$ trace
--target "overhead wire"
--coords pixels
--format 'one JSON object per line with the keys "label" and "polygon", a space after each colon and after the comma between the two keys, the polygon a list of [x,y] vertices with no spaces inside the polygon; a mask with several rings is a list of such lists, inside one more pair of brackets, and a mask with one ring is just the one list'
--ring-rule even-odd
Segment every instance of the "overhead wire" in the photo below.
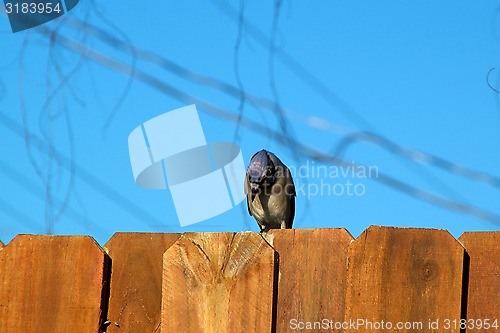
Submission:
{"label": "overhead wire", "polygon": [[[45,200],[45,194],[43,189],[35,182],[21,172],[15,168],[0,160],[0,172],[9,178],[15,180],[17,185],[23,188],[31,195],[41,200]],[[65,212],[65,216],[84,227],[90,227],[90,226],[98,232],[103,234],[107,232],[105,229],[96,223],[88,219],[88,217],[74,209],[70,206],[68,206]],[[61,199],[54,198],[56,202],[61,202]],[[30,227],[31,230],[36,231],[40,230]],[[38,225],[31,218],[30,221],[34,222],[33,225]],[[25,225],[29,227],[26,223]]]}
{"label": "overhead wire", "polygon": [[[434,195],[430,192],[422,191],[390,177],[381,176],[380,180],[387,185],[397,188],[408,194],[415,195],[425,201],[433,203],[454,210],[468,213],[490,221],[494,221],[498,223],[498,216],[467,205],[462,204]],[[237,118],[233,114],[218,107],[189,95],[166,84],[160,80],[144,72],[134,75],[134,77],[144,82],[169,95],[186,102],[196,102],[196,104],[201,104],[202,109],[216,116],[232,121],[237,121]],[[94,52],[90,52],[86,57],[94,61],[111,67],[127,75],[131,73],[129,66],[110,60],[110,58]],[[311,157],[321,161],[326,161],[336,163],[340,163],[341,160],[332,155],[326,155],[314,150],[304,149],[307,147],[302,147],[300,152],[305,153],[309,151]],[[246,127],[259,132],[268,134],[276,134],[267,127],[244,118],[242,122]],[[75,44],[61,36],[56,37],[58,44],[62,41],[65,47],[78,52],[87,52],[89,49],[78,47],[75,48]],[[282,143],[286,142],[285,138],[277,136],[277,140]],[[229,88],[238,94],[238,89]],[[207,80],[202,76],[196,79]],[[221,84],[216,80],[210,82]],[[461,172],[464,175],[470,176],[470,174]],[[165,64],[164,60],[156,58]],[[447,169],[451,170],[457,168],[453,167]]]}
{"label": "overhead wire", "polygon": [[[490,222],[500,223],[500,215],[466,204],[445,198],[417,188],[404,182],[400,181],[393,177],[380,173],[378,178],[372,180],[380,182],[408,195],[443,208],[468,214]],[[213,116],[234,122],[238,119],[237,115],[202,99],[193,96],[171,85],[157,77],[144,71],[137,69],[134,75],[136,79],[154,88],[159,91],[177,99],[185,103],[195,104],[203,111]],[[116,60],[110,57],[95,51],[75,41],[62,36],[58,36],[57,41],[60,45],[68,49],[85,55],[88,59],[127,75],[130,71],[129,65]],[[321,162],[333,163],[339,165],[354,165],[330,154],[324,153],[306,145],[296,141],[292,143],[296,146],[298,152],[305,156]],[[241,124],[252,130],[268,136],[274,136],[278,142],[285,145],[289,143],[289,139],[261,124],[246,117],[242,117]],[[39,31],[46,34],[45,29]],[[358,163],[356,166],[361,167]]]}
{"label": "overhead wire", "polygon": [[[307,85],[317,94],[348,119],[359,126],[363,130],[377,132],[376,128],[364,117],[310,71],[291,55],[283,49],[277,49],[274,54],[282,63],[285,66],[303,82]],[[415,169],[413,165],[404,164],[404,166],[424,180],[433,187],[447,192],[458,198],[463,199],[462,195],[458,193],[446,183],[428,171],[423,169]],[[272,34],[270,38],[254,24],[247,20],[245,23],[247,27],[248,34],[254,38],[262,47],[266,48],[272,41]],[[237,10],[225,1],[219,2],[212,0],[211,3],[218,8],[224,14],[235,22],[238,14]]]}
{"label": "overhead wire", "polygon": [[377,134],[368,132],[354,132],[345,135],[331,151],[336,156],[342,157],[350,146],[361,141],[367,142],[383,148],[395,154],[412,160],[424,164],[436,167],[448,172],[461,176],[465,178],[498,188],[500,188],[500,177],[495,176],[488,173],[477,171],[458,164],[432,154],[407,148],[397,144]]}
{"label": "overhead wire", "polygon": [[29,229],[34,232],[39,232],[40,230],[36,228],[38,222],[33,219],[20,210],[9,202],[5,200],[0,198],[0,212],[11,217],[13,221],[20,223]]}
{"label": "overhead wire", "polygon": [[[117,206],[119,208],[138,219],[142,223],[153,228],[166,227],[163,221],[157,218],[148,212],[131,200],[107,184],[91,173],[91,172],[75,163],[75,176],[87,184]],[[15,135],[23,138],[26,132],[24,128],[10,117],[0,111],[0,124],[7,130],[11,132]],[[46,149],[46,144],[43,140],[33,133],[29,131],[27,133],[34,147],[38,150],[42,150]],[[66,169],[70,168],[70,159],[61,154],[59,156],[62,167]]]}
{"label": "overhead wire", "polygon": [[[182,66],[172,61],[148,51],[143,50],[127,44],[122,40],[99,28],[86,22],[71,18],[67,24],[75,29],[87,31],[94,36],[111,45],[116,49],[125,52],[132,52],[137,58],[154,64],[183,79],[197,83],[204,86],[212,88],[227,94],[232,97],[239,99],[241,104],[242,96],[246,100],[255,105],[282,114],[286,111],[287,114],[293,114],[290,110],[286,110],[275,101],[270,100],[250,94],[242,89],[224,81],[197,73]],[[313,81],[323,87],[323,94],[327,100],[349,114],[357,112],[340,99],[341,103],[332,103],[338,98],[335,94],[302,66],[301,69],[310,73],[301,78],[307,83],[312,75]],[[312,116],[305,119],[307,125],[320,129],[325,129],[325,126],[331,129],[337,129],[337,133],[342,135],[348,132],[358,132],[355,130],[348,129],[340,130],[338,125],[334,125],[322,118]],[[250,29],[262,44],[265,41],[270,42],[263,33],[250,23],[240,14],[238,21],[243,25],[250,25]],[[424,177],[430,177],[429,182],[434,186],[439,186],[461,198],[455,191],[431,174],[427,173]],[[374,128],[372,125],[366,126],[367,121],[356,116],[352,120],[358,123],[362,127]],[[280,48],[274,51],[278,55],[285,54],[285,59],[292,59],[292,63],[299,63]],[[305,118],[301,115],[295,114],[295,117]],[[316,84],[310,84],[315,89]],[[295,73],[300,76],[301,71]]]}
{"label": "overhead wire", "polygon": [[[326,85],[321,80],[308,70],[298,61],[282,48],[275,49],[275,57],[279,59],[294,74],[301,80],[311,87],[313,91],[333,106],[348,119],[357,124],[361,124],[362,128],[374,131],[373,125],[339,96]],[[253,37],[263,48],[268,48],[270,44],[270,38],[254,24],[246,19],[245,23],[249,35]],[[212,0],[211,3],[230,19],[237,21],[239,15],[237,10],[228,3],[224,1],[223,3]]]}

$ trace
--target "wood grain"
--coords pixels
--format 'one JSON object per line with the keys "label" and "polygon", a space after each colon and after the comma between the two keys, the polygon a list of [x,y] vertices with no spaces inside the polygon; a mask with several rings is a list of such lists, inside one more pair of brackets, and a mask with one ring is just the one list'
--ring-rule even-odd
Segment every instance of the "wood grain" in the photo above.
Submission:
{"label": "wood grain", "polygon": [[98,332],[104,319],[106,304],[100,301],[106,297],[109,262],[108,257],[90,236],[42,236],[20,235],[13,239],[0,253],[0,313],[0,332],[4,333],[91,332]]}
{"label": "wood grain", "polygon": [[118,332],[145,333],[160,332],[160,322],[162,290],[161,284],[163,271],[162,266],[164,252],[179,238],[181,234],[157,233],[116,233],[105,245],[112,260],[112,271],[108,319],[111,323],[107,329],[108,333]]}
{"label": "wood grain", "polygon": [[277,279],[277,254],[259,234],[251,232],[241,233],[186,233],[171,247],[164,253],[163,276],[162,326],[162,333],[195,332],[199,333],[272,332],[273,322],[273,300]]}
{"label": "wood grain", "polygon": [[[346,322],[364,319],[365,323],[372,322],[356,328],[349,328],[346,332],[460,332],[459,327],[446,330],[443,325],[443,320],[461,320],[462,286],[465,252],[462,246],[445,230],[379,227],[369,227],[350,245],[348,259],[347,288],[346,302],[347,306],[345,318]],[[422,328],[396,328],[398,322],[422,323]],[[428,328],[429,321],[440,320],[438,328]],[[387,329],[387,325],[377,327],[382,321],[391,323],[393,329]]]}
{"label": "wood grain", "polygon": [[[349,244],[353,241],[352,236],[344,229],[286,229],[269,231],[266,238],[279,254],[279,272],[277,318],[277,332],[289,332],[301,322],[310,322],[312,326],[316,322],[322,322],[324,319],[342,321],[344,317],[345,307],[345,289],[347,270],[347,256]],[[342,329],[334,331],[342,332]]]}
{"label": "wood grain", "polygon": [[[488,319],[492,322],[495,318],[500,327],[500,232],[465,232],[459,239],[462,243],[470,257],[469,276],[469,284],[467,302],[467,319],[473,321]],[[500,332],[500,328],[486,330],[484,329],[477,329],[476,326],[470,326],[466,332]]]}

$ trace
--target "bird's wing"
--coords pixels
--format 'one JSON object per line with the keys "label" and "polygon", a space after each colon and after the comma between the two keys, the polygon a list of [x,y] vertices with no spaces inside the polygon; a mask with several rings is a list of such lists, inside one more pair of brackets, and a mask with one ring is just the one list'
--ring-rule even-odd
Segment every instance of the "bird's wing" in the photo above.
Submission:
{"label": "bird's wing", "polygon": [[268,152],[268,155],[273,164],[278,167],[282,168],[283,173],[281,174],[287,179],[286,183],[291,185],[287,186],[291,186],[293,191],[293,196],[296,196],[296,194],[293,179],[291,175],[291,173],[289,169],[277,156],[270,152]]}
{"label": "bird's wing", "polygon": [[290,215],[288,220],[286,222],[285,220],[286,226],[286,227],[291,229],[294,220],[295,212],[295,197],[293,196],[289,198],[290,202]]}
{"label": "bird's wing", "polygon": [[293,179],[291,175],[290,171],[286,166],[286,173],[285,177],[287,178],[287,186],[292,188],[291,189],[293,190],[287,190],[286,192],[289,197],[288,199],[289,201],[290,214],[288,219],[289,220],[285,221],[287,229],[288,228],[292,228],[292,226],[295,214],[295,201],[296,193],[294,184]]}
{"label": "bird's wing", "polygon": [[250,216],[253,216],[250,208],[251,194],[250,185],[249,187],[248,179],[249,178],[245,177],[244,186],[245,193],[247,198],[247,206],[248,212]]}
{"label": "bird's wing", "polygon": [[254,216],[253,215],[250,208],[250,202],[251,198],[250,198],[251,194],[249,195],[248,193],[247,196],[247,206],[248,212],[250,216]]}

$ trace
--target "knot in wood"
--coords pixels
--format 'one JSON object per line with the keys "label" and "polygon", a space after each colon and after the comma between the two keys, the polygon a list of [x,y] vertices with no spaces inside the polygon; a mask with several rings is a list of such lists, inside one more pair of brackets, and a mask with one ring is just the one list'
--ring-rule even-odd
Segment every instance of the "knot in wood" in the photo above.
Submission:
{"label": "knot in wood", "polygon": [[438,274],[438,267],[435,261],[433,260],[424,260],[421,266],[420,271],[420,275],[421,279],[428,282],[434,280]]}

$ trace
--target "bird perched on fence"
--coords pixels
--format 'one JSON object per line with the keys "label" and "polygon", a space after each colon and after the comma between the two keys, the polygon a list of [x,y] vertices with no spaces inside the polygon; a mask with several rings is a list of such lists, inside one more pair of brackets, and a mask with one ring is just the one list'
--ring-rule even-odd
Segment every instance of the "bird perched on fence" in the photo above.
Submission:
{"label": "bird perched on fence", "polygon": [[279,229],[292,228],[292,225],[295,213],[295,200],[296,192],[291,174],[287,166],[282,163],[282,161],[271,152],[265,150],[261,150],[253,155],[247,169],[244,185],[249,214],[255,218],[262,232],[266,232],[270,229]]}

